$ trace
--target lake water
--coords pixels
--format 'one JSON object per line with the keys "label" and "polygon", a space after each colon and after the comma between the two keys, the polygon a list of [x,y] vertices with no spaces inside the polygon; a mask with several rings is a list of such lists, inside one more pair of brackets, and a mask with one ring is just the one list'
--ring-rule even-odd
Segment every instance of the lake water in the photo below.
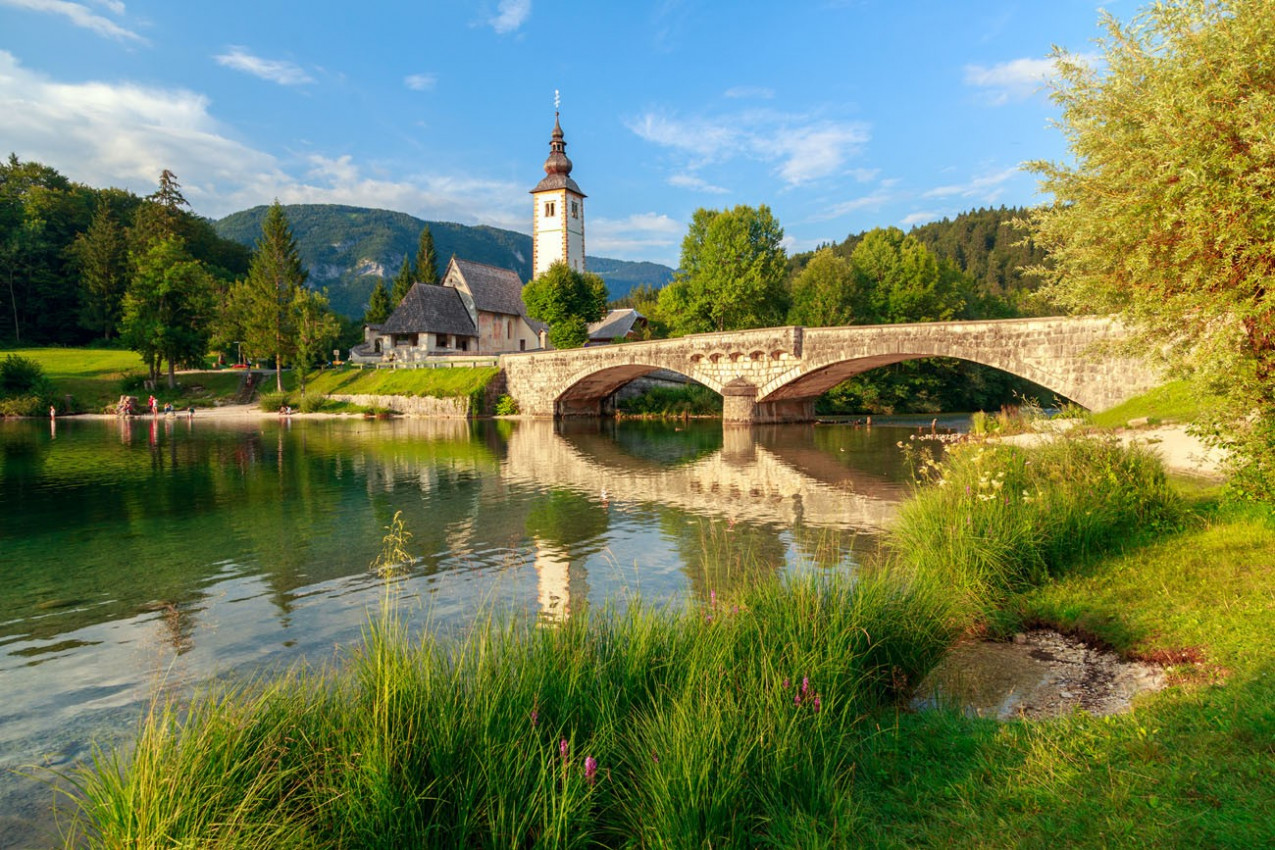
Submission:
{"label": "lake water", "polygon": [[681,424],[320,420],[0,421],[0,808],[0,848],[42,842],[52,790],[9,771],[30,766],[64,767],[91,754],[93,745],[127,740],[145,703],[159,691],[181,693],[209,679],[249,676],[297,662],[325,663],[355,642],[384,589],[371,565],[394,513],[401,511],[415,561],[396,588],[421,627],[462,627],[479,611],[493,606],[551,620],[634,597],[675,604],[738,586],[761,571],[852,568],[857,553],[869,548],[907,489],[907,471],[896,445],[916,427],[790,426],[724,430],[719,422]]}

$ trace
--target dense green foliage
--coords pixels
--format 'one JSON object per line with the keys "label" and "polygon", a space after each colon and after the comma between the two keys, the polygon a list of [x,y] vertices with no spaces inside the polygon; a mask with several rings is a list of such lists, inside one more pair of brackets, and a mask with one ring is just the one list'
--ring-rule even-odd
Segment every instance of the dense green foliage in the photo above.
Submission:
{"label": "dense green foliage", "polygon": [[659,418],[675,418],[691,416],[721,416],[723,404],[721,395],[698,384],[690,384],[681,388],[665,387],[654,387],[636,396],[629,398],[620,398],[617,403],[617,411],[624,416]]}
{"label": "dense green foliage", "polygon": [[557,349],[581,347],[588,339],[587,324],[601,319],[605,313],[607,301],[606,285],[599,276],[590,272],[581,273],[572,269],[564,262],[554,262],[540,277],[528,283],[523,289],[522,296],[529,316],[549,324],[549,342]]}
{"label": "dense green foliage", "polygon": [[0,416],[31,416],[43,414],[46,406],[54,396],[54,388],[40,364],[34,360],[9,353],[0,362]]}
{"label": "dense green foliage", "polygon": [[200,263],[215,280],[225,282],[247,269],[248,249],[217,236],[210,222],[189,212],[168,193],[158,192],[146,201],[119,189],[96,189],[71,181],[50,167],[34,162],[22,162],[12,155],[0,165],[0,308],[0,340],[30,344],[81,344],[94,338],[115,335],[126,281],[133,273],[124,260],[126,253],[143,254],[159,231],[180,238],[191,258]]}
{"label": "dense green foliage", "polygon": [[369,297],[367,307],[363,317],[363,324],[379,325],[384,322],[392,311],[390,296],[383,279],[378,279]]}
{"label": "dense green foliage", "polygon": [[[439,259],[453,256],[513,270],[525,281],[531,276],[532,243],[529,235],[487,226],[468,226],[450,222],[426,221],[404,213],[337,205],[287,205],[284,209],[293,226],[303,263],[311,270],[314,282],[328,287],[333,307],[339,314],[355,317],[363,315],[376,280],[392,278],[403,258],[418,254],[425,226],[429,228]],[[611,298],[621,296],[633,286],[644,283],[663,284],[673,272],[663,265],[587,257],[585,266],[607,280]],[[218,234],[250,246],[258,236],[267,208],[262,206],[229,215],[216,223]]]}
{"label": "dense green foliage", "polygon": [[439,283],[438,260],[432,233],[427,223],[422,229],[419,237],[417,249],[413,261],[413,281],[429,284]]}
{"label": "dense green foliage", "polygon": [[395,275],[392,282],[392,287],[389,294],[389,302],[392,311],[398,307],[413,285],[411,259],[405,255],[399,270]]}
{"label": "dense green foliage", "polygon": [[673,282],[660,291],[658,312],[675,335],[773,326],[781,323],[787,310],[786,273],[786,255],[782,246],[783,230],[767,206],[753,207],[740,205],[728,210],[698,209],[694,214],[682,247],[679,271]]}
{"label": "dense green foliage", "polygon": [[[848,255],[841,248],[825,247],[808,260],[793,280],[789,323],[818,325],[921,322],[1002,317],[1011,310],[1009,302],[981,286],[950,260],[939,257],[914,236],[892,228],[872,230],[855,239]],[[1022,396],[1052,401],[1042,388],[998,370],[965,361],[941,358],[890,365],[858,376],[832,389],[816,402],[820,414],[931,412],[958,410],[995,409]]]}
{"label": "dense green foliage", "polygon": [[180,237],[162,236],[133,256],[133,276],[122,302],[121,335],[124,342],[141,356],[153,379],[157,374],[161,361],[167,361],[169,389],[176,387],[175,373],[176,367],[201,367],[208,351],[215,312],[216,292],[214,281],[201,262],[191,257]]}
{"label": "dense green foliage", "polygon": [[1275,145],[1268,128],[1275,108],[1275,17],[1267,0],[1168,0],[1147,7],[1126,24],[1104,15],[1100,64],[1060,51],[1055,58],[1059,73],[1053,93],[1072,157],[1068,163],[1031,163],[1052,203],[1033,215],[1034,239],[1050,252],[1054,267],[1044,271],[1053,298],[1073,310],[1118,312],[1137,333],[1130,345],[1143,356],[1161,357],[1173,376],[1186,378],[1202,393],[1213,393],[1225,403],[1211,405],[1209,427],[1216,441],[1230,449],[1236,464],[1235,489],[1246,496],[1267,499],[1275,496],[1275,302],[1270,295],[1275,263],[1275,221],[1271,201]]}
{"label": "dense green foliage", "polygon": [[298,361],[300,307],[320,308],[309,298],[298,298],[309,274],[302,263],[286,216],[281,205],[276,202],[270,208],[262,224],[262,231],[253,254],[247,278],[233,285],[229,296],[223,332],[227,339],[237,339],[242,342],[245,354],[251,359],[273,359],[276,364],[276,390],[282,392],[281,371],[284,365]]}

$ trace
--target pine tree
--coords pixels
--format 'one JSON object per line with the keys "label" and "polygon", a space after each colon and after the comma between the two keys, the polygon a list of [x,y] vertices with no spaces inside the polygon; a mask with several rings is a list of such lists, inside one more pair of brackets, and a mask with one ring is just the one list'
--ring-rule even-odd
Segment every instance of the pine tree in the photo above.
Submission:
{"label": "pine tree", "polygon": [[274,357],[276,364],[276,389],[282,393],[281,371],[285,363],[294,360],[296,353],[296,325],[295,308],[297,290],[303,286],[308,276],[301,262],[298,249],[282,207],[276,199],[269,210],[262,224],[262,237],[258,240],[250,265],[247,279],[234,285],[230,297],[235,304],[231,312],[239,317],[245,350],[253,358]]}
{"label": "pine tree", "polygon": [[437,257],[431,231],[427,223],[423,228],[419,238],[418,249],[415,258],[412,277],[414,281],[430,284],[440,283],[437,268]]}
{"label": "pine tree", "polygon": [[73,258],[80,271],[81,306],[80,324],[88,330],[101,332],[103,339],[110,339],[118,327],[122,299],[128,280],[128,252],[123,230],[112,214],[107,204],[99,202],[88,231],[78,234],[70,249]]}
{"label": "pine tree", "polygon": [[379,278],[369,298],[363,321],[368,325],[379,325],[387,319],[391,311],[389,294],[385,286],[384,278]]}
{"label": "pine tree", "polygon": [[400,270],[393,280],[393,286],[390,297],[391,309],[396,309],[412,286],[412,270],[409,259],[405,256]]}

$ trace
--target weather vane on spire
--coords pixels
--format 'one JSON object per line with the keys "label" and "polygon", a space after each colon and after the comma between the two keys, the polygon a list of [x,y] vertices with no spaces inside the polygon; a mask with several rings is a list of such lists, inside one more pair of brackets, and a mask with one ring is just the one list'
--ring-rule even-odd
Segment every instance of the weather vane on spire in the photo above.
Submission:
{"label": "weather vane on spire", "polygon": [[554,99],[555,111],[556,113],[559,109],[560,105],[560,95],[559,90],[555,89]]}

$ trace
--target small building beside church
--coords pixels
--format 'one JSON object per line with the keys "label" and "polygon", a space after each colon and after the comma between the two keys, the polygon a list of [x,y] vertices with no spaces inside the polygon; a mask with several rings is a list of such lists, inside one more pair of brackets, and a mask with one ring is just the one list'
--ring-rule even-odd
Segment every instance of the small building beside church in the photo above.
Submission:
{"label": "small building beside church", "polygon": [[[511,270],[452,257],[440,285],[415,283],[395,310],[382,324],[364,327],[365,342],[351,351],[351,360],[366,362],[390,360],[410,362],[431,356],[450,354],[488,355],[548,348],[546,325],[527,316],[521,293],[524,282]],[[570,176],[573,166],[565,151],[566,141],[556,112],[544,177],[531,192],[533,196],[532,242],[533,246],[532,277],[538,277],[555,262],[564,262],[575,271],[585,271],[584,222],[584,194]]]}

